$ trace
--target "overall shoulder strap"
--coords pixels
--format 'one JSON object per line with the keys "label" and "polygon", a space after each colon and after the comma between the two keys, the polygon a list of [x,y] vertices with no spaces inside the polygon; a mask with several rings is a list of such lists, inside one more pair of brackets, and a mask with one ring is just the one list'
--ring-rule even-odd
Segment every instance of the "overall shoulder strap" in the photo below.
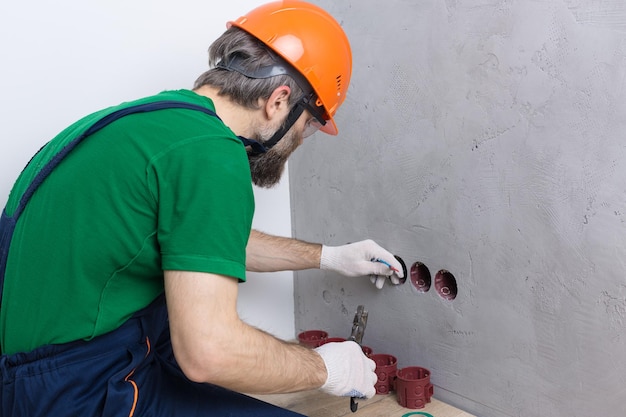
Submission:
{"label": "overall shoulder strap", "polygon": [[0,304],[1,306],[2,293],[7,262],[10,243],[18,220],[33,194],[48,176],[73,149],[86,138],[113,122],[127,115],[164,109],[177,108],[194,110],[203,112],[219,119],[216,113],[209,109],[195,104],[179,101],[156,101],[158,102],[146,103],[132,106],[120,109],[105,116],[97,121],[83,133],[71,141],[65,146],[55,155],[48,162],[37,174],[21,197],[18,206],[11,216],[7,215],[6,206],[0,217]]}

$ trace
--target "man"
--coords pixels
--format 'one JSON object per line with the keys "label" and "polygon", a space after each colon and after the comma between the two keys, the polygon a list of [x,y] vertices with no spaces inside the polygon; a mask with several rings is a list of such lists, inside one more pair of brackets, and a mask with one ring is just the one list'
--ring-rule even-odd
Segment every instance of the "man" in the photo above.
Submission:
{"label": "man", "polygon": [[0,223],[0,272],[2,295],[0,309],[1,376],[0,413],[7,416],[282,415],[276,410],[261,415],[262,406],[224,390],[252,393],[278,393],[321,388],[332,395],[366,397],[374,396],[374,365],[354,342],[332,343],[313,350],[277,339],[240,321],[236,308],[238,283],[245,280],[245,270],[261,272],[323,268],[351,276],[378,275],[377,286],[402,267],[391,254],[370,240],[334,248],[250,231],[254,208],[252,182],[266,188],[278,183],[288,156],[315,130],[337,134],[333,117],[344,100],[351,74],[351,54],[348,40],[337,22],[324,10],[302,1],[288,0],[264,4],[229,25],[227,31],[209,47],[210,69],[198,78],[192,90],[169,91],[92,114],[66,129],[35,155],[14,186]]}

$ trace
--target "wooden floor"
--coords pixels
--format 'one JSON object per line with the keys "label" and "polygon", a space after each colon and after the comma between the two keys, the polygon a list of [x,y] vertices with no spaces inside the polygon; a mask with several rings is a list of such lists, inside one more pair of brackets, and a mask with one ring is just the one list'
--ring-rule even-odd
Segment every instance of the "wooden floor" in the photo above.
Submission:
{"label": "wooden floor", "polygon": [[[476,417],[471,414],[465,412],[432,398],[425,408],[413,410],[401,407],[397,401],[395,393],[387,395],[377,395],[369,400],[359,400],[357,413],[350,412],[350,399],[332,396],[319,391],[308,391],[292,394],[258,395],[253,396],[266,402],[312,417],[400,417],[413,412],[427,413],[433,417]],[[424,416],[424,414],[415,414],[415,416]]]}

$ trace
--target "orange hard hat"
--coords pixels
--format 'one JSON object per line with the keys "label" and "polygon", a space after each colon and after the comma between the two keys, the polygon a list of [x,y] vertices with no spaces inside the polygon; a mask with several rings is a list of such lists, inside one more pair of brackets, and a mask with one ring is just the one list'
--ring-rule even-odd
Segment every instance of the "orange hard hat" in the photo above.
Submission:
{"label": "orange hard hat", "polygon": [[306,78],[316,94],[318,99],[317,105],[323,106],[327,123],[320,130],[335,136],[338,132],[334,119],[335,113],[345,99],[350,80],[352,67],[352,57],[350,45],[346,35],[340,25],[329,13],[317,6],[300,0],[283,0],[268,3],[258,7],[234,21],[228,22],[227,27],[234,26],[247,32],[258,39],[288,62]]}

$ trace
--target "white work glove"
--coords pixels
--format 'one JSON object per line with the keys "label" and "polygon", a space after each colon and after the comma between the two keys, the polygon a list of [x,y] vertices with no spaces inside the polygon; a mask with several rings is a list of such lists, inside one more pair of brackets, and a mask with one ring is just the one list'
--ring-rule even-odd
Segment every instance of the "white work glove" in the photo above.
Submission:
{"label": "white work glove", "polygon": [[[391,278],[392,283],[396,285],[400,283],[400,278],[404,278],[403,268],[394,255],[387,251],[372,240],[366,240],[341,246],[322,246],[320,269],[335,271],[343,275],[353,277],[370,275],[372,283],[374,283],[378,289],[382,288],[387,277]],[[384,263],[375,261],[377,260],[384,261],[396,269],[397,273]]]}
{"label": "white work glove", "polygon": [[356,343],[352,341],[344,342],[331,342],[314,349],[323,358],[327,371],[327,378],[325,383],[320,389],[329,394],[337,396],[364,398],[371,398],[376,394],[375,385],[377,381],[377,376],[375,372],[376,365],[374,361],[365,356],[360,346]]}

